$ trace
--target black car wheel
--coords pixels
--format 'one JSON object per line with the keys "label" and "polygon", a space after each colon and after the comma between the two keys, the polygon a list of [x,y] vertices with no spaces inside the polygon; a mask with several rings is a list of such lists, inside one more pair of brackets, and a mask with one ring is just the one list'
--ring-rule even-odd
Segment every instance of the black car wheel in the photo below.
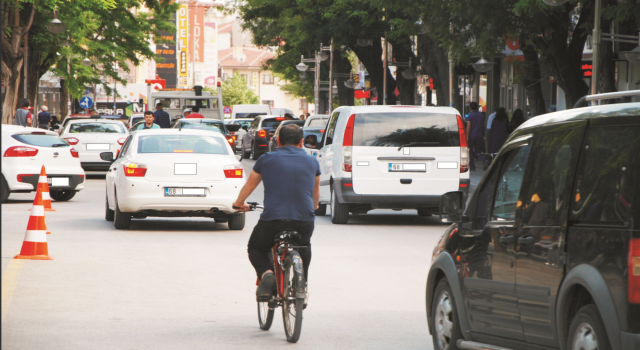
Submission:
{"label": "black car wheel", "polygon": [[250,151],[246,151],[245,148],[245,142],[243,142],[242,149],[242,154],[243,158],[248,159],[250,156]]}
{"label": "black car wheel", "polygon": [[117,199],[117,194],[114,194],[115,200],[115,208],[114,223],[114,227],[117,229],[129,229],[131,223],[131,219],[132,217],[131,213],[123,212],[120,211]]}
{"label": "black car wheel", "polygon": [[611,348],[603,322],[595,305],[589,304],[579,309],[572,321],[568,335],[566,349],[571,350],[610,350]]}
{"label": "black car wheel", "polygon": [[260,155],[257,150],[255,146],[255,145],[251,147],[251,151],[250,158],[252,160],[257,160],[260,156]]}
{"label": "black car wheel", "polygon": [[434,331],[432,335],[434,349],[439,350],[453,350],[458,349],[457,342],[459,339],[463,339],[459,323],[455,302],[451,288],[444,277],[438,284],[435,290],[431,308],[432,312],[430,319],[431,327]]}
{"label": "black car wheel", "polygon": [[9,190],[8,186],[5,179],[3,175],[2,176],[0,179],[0,191],[1,203],[5,203],[8,198],[10,193]]}

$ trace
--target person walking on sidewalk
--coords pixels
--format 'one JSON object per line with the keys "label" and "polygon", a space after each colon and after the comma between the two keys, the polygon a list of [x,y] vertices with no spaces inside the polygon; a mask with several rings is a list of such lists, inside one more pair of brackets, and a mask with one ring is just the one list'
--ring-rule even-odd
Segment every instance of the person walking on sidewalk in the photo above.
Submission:
{"label": "person walking on sidewalk", "polygon": [[44,105],[41,107],[41,111],[42,112],[38,113],[38,126],[39,128],[49,130],[50,126],[51,119],[51,115],[48,112],[48,107]]}
{"label": "person walking on sidewalk", "polygon": [[30,104],[29,100],[25,98],[21,104],[22,107],[15,112],[13,125],[27,126],[31,127],[32,125],[33,117],[29,109]]}
{"label": "person walking on sidewalk", "polygon": [[484,161],[484,156],[478,154],[485,153],[485,146],[484,141],[485,131],[484,126],[485,118],[484,114],[478,111],[478,102],[471,102],[469,105],[471,111],[468,116],[467,121],[467,126],[466,130],[467,134],[470,157],[470,171],[476,171],[475,162],[475,158],[481,157]]}

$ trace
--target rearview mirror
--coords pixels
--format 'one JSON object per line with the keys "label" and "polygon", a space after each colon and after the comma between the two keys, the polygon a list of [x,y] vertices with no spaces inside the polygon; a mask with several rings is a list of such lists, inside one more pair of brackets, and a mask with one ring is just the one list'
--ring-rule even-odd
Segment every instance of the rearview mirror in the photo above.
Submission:
{"label": "rearview mirror", "polygon": [[462,215],[464,207],[463,198],[463,192],[459,191],[454,191],[452,192],[448,192],[442,195],[440,203],[440,221],[444,223],[460,222],[462,219]]}
{"label": "rearview mirror", "polygon": [[100,154],[100,158],[105,161],[113,161],[113,152],[101,152]]}
{"label": "rearview mirror", "polygon": [[248,131],[248,126],[244,125],[241,127],[241,128],[246,131]]}
{"label": "rearview mirror", "polygon": [[239,124],[227,124],[226,127],[228,131],[233,132],[237,132],[241,127],[241,125]]}

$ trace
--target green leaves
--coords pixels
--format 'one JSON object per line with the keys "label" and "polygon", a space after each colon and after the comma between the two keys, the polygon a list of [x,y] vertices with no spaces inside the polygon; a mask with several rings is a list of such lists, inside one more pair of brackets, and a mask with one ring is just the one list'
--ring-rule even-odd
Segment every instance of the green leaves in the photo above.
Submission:
{"label": "green leaves", "polygon": [[257,104],[260,102],[258,96],[249,88],[245,79],[236,71],[231,77],[227,78],[221,86],[223,100],[226,106],[231,106],[241,104]]}

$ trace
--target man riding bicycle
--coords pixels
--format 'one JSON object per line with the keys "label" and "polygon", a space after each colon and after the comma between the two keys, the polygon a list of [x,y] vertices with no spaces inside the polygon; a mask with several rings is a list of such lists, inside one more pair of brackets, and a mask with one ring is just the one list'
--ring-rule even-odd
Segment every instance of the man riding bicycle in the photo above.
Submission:
{"label": "man riding bicycle", "polygon": [[308,247],[298,250],[303,261],[304,274],[308,281],[308,271],[311,258],[311,246],[310,241],[314,228],[314,209],[318,209],[319,195],[320,168],[317,161],[303,150],[303,131],[298,125],[289,124],[281,128],[278,139],[278,147],[275,152],[266,153],[256,162],[247,182],[241,190],[237,199],[233,205],[243,211],[252,209],[245,201],[262,180],[264,183],[264,210],[257,225],[255,226],[248,243],[248,256],[260,280],[256,295],[258,300],[270,297],[276,282],[272,264],[269,259],[270,249],[274,246],[276,234],[283,231],[296,231],[302,236],[298,245]]}

